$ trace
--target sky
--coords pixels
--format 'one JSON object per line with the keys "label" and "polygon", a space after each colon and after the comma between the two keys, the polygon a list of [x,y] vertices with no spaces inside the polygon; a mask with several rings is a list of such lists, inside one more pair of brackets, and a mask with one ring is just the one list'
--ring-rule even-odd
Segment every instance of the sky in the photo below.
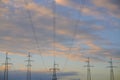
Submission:
{"label": "sky", "polygon": [[[10,60],[9,62],[14,64],[9,67],[9,80],[26,80],[26,68],[27,62],[24,61],[28,59],[27,56],[29,52],[32,56],[31,59],[33,60],[32,65],[32,80],[36,79],[37,80],[50,80],[52,76],[52,72],[48,70],[53,67],[54,59],[58,65],[57,67],[61,70],[57,72],[58,80],[87,80],[86,75],[87,77],[87,68],[85,67],[88,56],[90,58],[90,62],[94,67],[91,68],[92,80],[109,80],[110,70],[107,66],[110,66],[109,62],[111,57],[113,60],[113,65],[117,67],[114,68],[115,80],[120,80],[120,35],[119,37],[120,31],[120,0],[6,0],[0,0],[0,78],[2,79],[3,77],[4,65],[1,64],[5,62],[5,54],[8,53]],[[53,1],[56,2],[54,6]],[[55,25],[54,23],[55,20]]]}

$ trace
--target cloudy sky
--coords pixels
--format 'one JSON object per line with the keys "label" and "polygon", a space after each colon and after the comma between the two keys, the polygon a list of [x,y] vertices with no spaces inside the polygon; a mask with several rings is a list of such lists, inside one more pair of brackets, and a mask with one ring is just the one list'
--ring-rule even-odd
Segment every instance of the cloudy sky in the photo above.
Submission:
{"label": "cloudy sky", "polygon": [[[32,79],[40,80],[46,80],[51,79],[52,72],[49,71],[49,68],[53,67],[53,62],[55,58],[57,64],[59,64],[60,71],[58,73],[58,78],[62,80],[86,80],[86,67],[83,66],[87,64],[86,62],[88,57],[90,57],[91,65],[95,65],[92,69],[92,78],[96,80],[101,80],[101,75],[103,80],[109,80],[109,68],[106,67],[110,65],[108,62],[112,57],[115,66],[118,67],[114,69],[115,71],[115,79],[118,80],[120,79],[120,76],[118,76],[120,73],[120,35],[119,37],[120,31],[120,0],[55,0],[55,5],[53,4],[53,0],[0,0],[0,73],[2,79],[4,67],[1,63],[4,63],[5,59],[5,53],[8,52],[10,58],[11,58],[10,62],[14,64],[9,68],[11,74],[8,76],[12,79],[17,80],[25,80],[26,78],[25,74],[26,66],[26,61],[28,52],[30,52],[32,56],[32,60],[35,60],[32,63],[32,75],[33,73]],[[16,77],[13,76],[16,75]]]}

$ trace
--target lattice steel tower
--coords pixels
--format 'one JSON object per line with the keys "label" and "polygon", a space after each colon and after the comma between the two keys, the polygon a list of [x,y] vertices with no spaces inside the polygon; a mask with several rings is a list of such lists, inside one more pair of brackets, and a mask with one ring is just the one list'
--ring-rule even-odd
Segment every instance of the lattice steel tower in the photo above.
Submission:
{"label": "lattice steel tower", "polygon": [[31,56],[29,52],[28,56],[28,60],[25,61],[29,62],[27,64],[27,80],[31,80],[31,66],[32,68],[31,62],[34,60],[31,60]]}
{"label": "lattice steel tower", "polygon": [[5,65],[4,74],[4,80],[8,80],[9,78],[8,77],[9,65],[12,65],[12,63],[9,63],[9,59],[11,58],[8,57],[8,53],[6,53],[6,57],[4,65]]}
{"label": "lattice steel tower", "polygon": [[113,66],[113,64],[112,57],[110,61],[109,60],[110,66],[109,65],[110,71],[110,80],[114,80],[114,70],[112,69],[116,66]]}
{"label": "lattice steel tower", "polygon": [[52,70],[53,71],[52,80],[57,80],[57,77],[56,72],[60,69],[55,67],[57,66],[55,65],[59,65],[54,62],[53,68],[50,68],[50,72]]}
{"label": "lattice steel tower", "polygon": [[56,73],[59,69],[55,67],[59,64],[56,64],[55,60],[56,61],[55,47],[55,43],[56,31],[56,1],[54,0],[52,0],[52,4],[53,14],[53,32],[54,30],[53,37],[53,49],[54,53],[53,51],[54,57],[54,62],[53,60],[54,63],[53,68],[50,69],[50,72],[52,70],[53,71],[52,80],[57,80],[57,77]]}
{"label": "lattice steel tower", "polygon": [[89,67],[94,67],[90,65],[90,58],[88,56],[87,65],[84,67],[87,67],[87,80],[91,80],[91,68]]}

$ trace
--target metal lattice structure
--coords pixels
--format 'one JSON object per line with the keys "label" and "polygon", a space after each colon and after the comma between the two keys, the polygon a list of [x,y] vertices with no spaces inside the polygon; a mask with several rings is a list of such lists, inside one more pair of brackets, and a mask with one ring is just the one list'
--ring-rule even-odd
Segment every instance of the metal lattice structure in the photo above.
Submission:
{"label": "metal lattice structure", "polygon": [[57,75],[56,72],[60,69],[55,67],[57,66],[55,65],[59,65],[54,62],[53,68],[50,68],[50,71],[53,71],[52,80],[57,80]]}
{"label": "metal lattice structure", "polygon": [[27,80],[31,80],[31,66],[32,68],[31,62],[34,60],[31,60],[31,56],[29,52],[28,56],[28,60],[25,61],[29,62],[27,64]]}
{"label": "metal lattice structure", "polygon": [[87,80],[92,80],[91,77],[91,67],[94,67],[90,65],[90,58],[88,56],[87,65],[84,67],[87,67]]}
{"label": "metal lattice structure", "polygon": [[12,63],[9,63],[9,59],[11,58],[8,57],[8,53],[6,53],[6,57],[4,65],[5,65],[4,74],[4,80],[9,80],[8,76],[9,66],[10,65],[12,65]]}
{"label": "metal lattice structure", "polygon": [[109,65],[110,71],[110,80],[114,80],[114,70],[112,69],[116,66],[113,66],[113,64],[112,57],[110,61],[109,60],[110,66]]}

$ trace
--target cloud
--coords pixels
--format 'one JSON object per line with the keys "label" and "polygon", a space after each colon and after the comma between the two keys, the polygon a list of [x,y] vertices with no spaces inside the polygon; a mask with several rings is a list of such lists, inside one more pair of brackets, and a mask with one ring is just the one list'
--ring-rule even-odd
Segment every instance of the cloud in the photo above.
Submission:
{"label": "cloud", "polygon": [[[75,0],[77,1],[71,0],[56,0],[57,4],[59,4],[59,5],[67,7],[72,8],[78,11],[82,14],[86,16],[91,16],[96,18],[99,19],[105,20],[106,18],[105,17],[109,15],[109,16],[117,18],[120,18],[120,14],[119,16],[120,12],[120,8],[119,4],[120,4],[119,0],[103,0],[95,1],[97,0],[84,1],[80,0],[80,1]],[[92,5],[89,5],[90,4]]]}
{"label": "cloud", "polygon": [[37,15],[41,16],[39,15],[44,16],[49,16],[47,17],[52,16],[52,11],[51,10],[47,8],[36,4],[37,3],[32,2],[30,3],[27,4],[29,5],[25,5],[25,8],[29,10],[35,12],[33,13],[37,13],[35,15],[39,16]]}
{"label": "cloud", "polygon": [[92,0],[93,4],[94,4],[98,7],[104,8],[107,9],[107,14],[108,14],[114,17],[119,18],[120,18],[120,14],[119,16],[120,12],[120,10],[119,12],[120,8],[119,4],[120,4],[119,0],[103,0],[95,1],[97,0]]}
{"label": "cloud", "polygon": [[[52,11],[51,9],[41,5],[39,5],[34,2],[29,2],[27,6],[23,5],[23,3],[18,5],[21,5],[19,6],[14,6],[17,8],[19,7],[23,9],[23,10],[17,9],[21,12],[18,14],[12,14],[12,16],[8,17],[11,19],[6,19],[5,15],[4,17],[3,15],[0,19],[1,28],[0,26],[0,44],[1,42],[0,49],[2,51],[7,51],[11,54],[18,54],[23,55],[28,51],[29,51],[34,54],[40,54],[36,46],[35,40],[33,34],[33,30],[32,30],[30,21],[28,17],[28,14],[26,10],[30,10],[30,11],[32,14],[32,19],[34,23],[34,26],[36,33],[37,38],[39,43],[38,45],[40,46],[41,50],[43,56],[53,56],[53,25],[52,21],[53,17]],[[103,49],[105,48],[98,44],[108,40],[109,39],[104,38],[100,35],[94,34],[103,30],[103,31],[106,29],[105,26],[98,25],[95,23],[99,23],[99,20],[94,22],[95,21],[91,22],[84,20],[81,19],[79,23],[77,24],[78,26],[76,36],[72,35],[74,34],[74,30],[76,26],[76,21],[77,23],[78,19],[74,19],[67,17],[61,16],[63,15],[56,14],[57,19],[56,20],[56,55],[59,56],[67,58],[68,54],[69,47],[73,47],[71,53],[70,51],[70,55],[69,59],[73,60],[84,61],[86,60],[87,55],[91,55],[96,54],[96,57],[101,50],[105,50]],[[96,10],[97,9],[85,7],[83,10],[83,13],[89,14],[94,16],[95,15],[99,14],[100,13],[96,11],[94,14],[94,10]],[[74,4],[76,3],[71,1],[73,0],[68,0],[71,2],[67,2],[69,1],[67,0],[65,4],[63,0],[59,1],[59,0],[55,2],[59,3],[58,4],[66,6],[69,4]],[[81,50],[82,48],[91,49],[98,49],[94,51],[89,51],[79,52],[80,48]],[[95,59],[95,56],[91,57]],[[73,43],[72,40],[72,39],[74,39]],[[75,53],[75,54],[72,53],[76,52]]]}
{"label": "cloud", "polygon": [[113,49],[105,53],[108,58],[112,58],[116,60],[119,60],[120,58],[120,53],[119,55],[120,50]]}
{"label": "cloud", "polygon": [[0,1],[6,4],[10,2],[10,0],[2,0]]}
{"label": "cloud", "polygon": [[56,0],[56,3],[63,5],[66,5],[67,4],[69,0]]}
{"label": "cloud", "polygon": [[93,0],[93,3],[97,6],[106,8],[110,10],[114,10],[118,9],[119,6],[118,6],[116,2],[118,2],[119,5],[119,0],[101,0],[99,1]]}
{"label": "cloud", "polygon": [[70,0],[56,0],[56,3],[60,5],[67,6],[71,5],[72,4],[74,3]]}
{"label": "cloud", "polygon": [[4,16],[2,15],[7,12],[7,9],[0,7],[0,12],[1,10],[0,15],[0,16]]}

